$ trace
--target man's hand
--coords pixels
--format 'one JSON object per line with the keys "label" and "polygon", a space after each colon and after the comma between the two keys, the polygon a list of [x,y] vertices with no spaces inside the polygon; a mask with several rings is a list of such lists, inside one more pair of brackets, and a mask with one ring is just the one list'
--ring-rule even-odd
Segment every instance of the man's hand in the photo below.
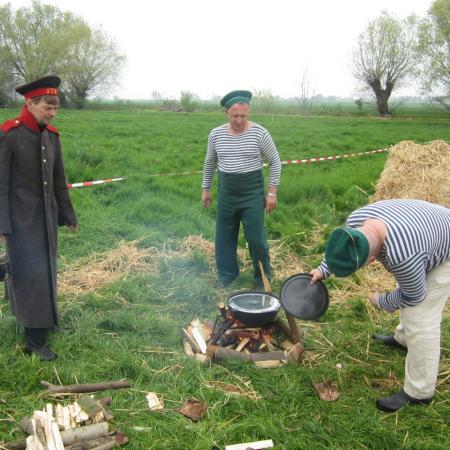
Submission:
{"label": "man's hand", "polygon": [[69,227],[70,231],[74,234],[77,233],[79,226],[78,224],[72,224],[74,225],[69,225]]}
{"label": "man's hand", "polygon": [[5,241],[6,240],[5,235],[1,234],[0,235],[0,242]]}
{"label": "man's hand", "polygon": [[374,307],[379,308],[379,292],[376,291],[370,295],[368,299],[369,301]]}
{"label": "man's hand", "polygon": [[202,195],[202,201],[203,205],[205,208],[209,208],[212,202],[212,197],[211,192],[207,190],[203,190]]}
{"label": "man's hand", "polygon": [[266,212],[270,214],[276,207],[277,205],[277,199],[276,195],[269,195],[267,194],[265,198],[265,208]]}
{"label": "man's hand", "polygon": [[314,285],[316,282],[325,278],[321,271],[319,269],[315,269],[311,271],[310,274],[312,276],[311,283],[312,284]]}

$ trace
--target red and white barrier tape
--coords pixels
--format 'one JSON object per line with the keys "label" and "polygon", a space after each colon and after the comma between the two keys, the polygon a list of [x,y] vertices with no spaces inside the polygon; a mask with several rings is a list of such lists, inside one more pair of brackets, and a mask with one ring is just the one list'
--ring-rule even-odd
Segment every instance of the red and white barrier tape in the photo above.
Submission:
{"label": "red and white barrier tape", "polygon": [[127,178],[112,178],[108,179],[99,180],[76,183],[68,183],[67,185],[69,190],[70,189],[82,187],[86,187],[101,184],[115,182],[124,180]]}
{"label": "red and white barrier tape", "polygon": [[[323,161],[336,160],[342,158],[346,158],[350,157],[367,155],[372,154],[384,152],[388,151],[388,149],[380,149],[378,150],[374,150],[370,151],[353,153],[349,154],[344,154],[325,157],[320,157],[310,158],[299,160],[292,160],[282,161],[282,165],[297,164],[308,164],[314,162],[319,162]],[[268,166],[267,162],[264,166]]]}
{"label": "red and white barrier tape", "polygon": [[[303,164],[308,164],[316,162],[328,161],[357,156],[361,156],[385,152],[389,149],[379,149],[364,152],[360,152],[347,154],[343,154],[325,157],[317,157],[298,160],[291,160],[281,161],[282,165]],[[71,183],[67,185],[69,189],[84,187],[107,183],[125,180],[127,178],[113,178],[109,179],[99,180],[76,183]],[[170,176],[202,174],[204,170],[196,170],[198,171],[175,172],[171,173],[150,174],[149,177]],[[262,165],[266,168],[269,164],[266,163]]]}
{"label": "red and white barrier tape", "polygon": [[[389,149],[378,149],[364,152],[360,152],[348,154],[343,154],[325,157],[317,157],[298,160],[291,160],[281,161],[282,165],[301,164],[309,164],[314,162],[318,162],[334,160],[351,157],[357,156],[361,156],[385,152]],[[191,175],[203,173],[202,169],[197,171],[177,172],[170,173],[152,174],[148,176],[154,177],[165,176]],[[268,163],[264,163],[263,166],[268,168],[269,164]]]}

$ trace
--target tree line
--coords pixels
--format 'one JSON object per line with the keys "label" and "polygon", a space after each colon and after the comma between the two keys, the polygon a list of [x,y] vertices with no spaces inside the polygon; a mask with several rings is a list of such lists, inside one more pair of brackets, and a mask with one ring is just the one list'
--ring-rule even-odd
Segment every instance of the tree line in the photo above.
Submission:
{"label": "tree line", "polygon": [[[84,107],[88,96],[100,95],[117,83],[126,59],[113,39],[101,29],[90,27],[81,17],[35,0],[29,8],[23,7],[13,12],[10,4],[0,7],[0,104],[6,104],[14,100],[14,86],[31,81],[42,76],[53,73],[60,75],[63,80],[61,92],[62,103],[79,108]],[[374,97],[379,114],[386,117],[391,113],[389,102],[392,93],[413,80],[420,82],[420,94],[428,97],[442,106],[450,113],[450,0],[433,0],[426,17],[422,18],[413,15],[403,20],[398,19],[386,12],[370,22],[364,32],[360,34],[353,50],[351,65],[354,77]],[[306,71],[301,78],[299,102],[304,112],[311,106],[311,98],[315,95]],[[189,91],[182,91],[180,100],[185,111],[192,111],[194,94]],[[270,91],[265,90],[254,94],[270,109],[273,105],[275,97]]]}

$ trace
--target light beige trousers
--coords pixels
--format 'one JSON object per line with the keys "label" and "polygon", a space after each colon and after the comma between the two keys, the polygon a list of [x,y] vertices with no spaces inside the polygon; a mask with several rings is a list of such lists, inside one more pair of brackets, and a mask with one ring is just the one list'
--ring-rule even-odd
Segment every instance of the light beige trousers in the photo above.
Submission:
{"label": "light beige trousers", "polygon": [[441,326],[443,311],[450,294],[450,259],[427,274],[427,294],[425,299],[419,304],[413,307],[407,307],[400,310],[400,322],[396,329],[395,340],[408,347],[405,365],[405,372],[404,391],[409,395],[417,399],[426,399],[433,396],[438,374],[440,354]]}

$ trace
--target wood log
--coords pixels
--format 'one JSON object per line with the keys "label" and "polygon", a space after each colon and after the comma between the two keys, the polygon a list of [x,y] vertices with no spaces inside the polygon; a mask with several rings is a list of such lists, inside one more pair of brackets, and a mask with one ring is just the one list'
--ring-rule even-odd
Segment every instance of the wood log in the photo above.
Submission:
{"label": "wood log", "polygon": [[258,261],[259,268],[260,270],[263,283],[264,289],[266,293],[270,293],[272,292],[271,288],[270,283],[266,275],[262,264],[261,261]]}
{"label": "wood log", "polygon": [[112,441],[103,444],[99,446],[92,448],[92,450],[109,450],[114,448],[115,446],[115,442],[114,440],[110,440]]}
{"label": "wood log", "polygon": [[259,335],[258,331],[254,331],[242,329],[229,329],[225,331],[224,335],[229,335],[235,337],[244,338],[255,339],[255,340],[259,338]]}
{"label": "wood log", "polygon": [[287,351],[291,350],[294,346],[296,344],[294,344],[289,340],[287,339],[280,343],[280,347]]}
{"label": "wood log", "polygon": [[116,389],[122,389],[131,387],[130,382],[126,380],[122,380],[116,381],[97,383],[87,384],[79,384],[62,386],[54,385],[45,381],[41,381],[41,385],[47,389],[47,393],[51,394],[70,393],[85,393]]}
{"label": "wood log", "polygon": [[76,402],[81,410],[83,410],[92,420],[101,410],[102,412],[102,406],[99,401],[96,400],[87,395],[82,395],[78,400],[77,402]]}
{"label": "wood log", "polygon": [[57,449],[52,429],[52,424],[50,418],[51,417],[47,417],[45,421],[44,428],[45,437],[46,447],[47,450],[57,450]]}
{"label": "wood log", "polygon": [[55,421],[51,422],[51,429],[53,436],[55,444],[56,450],[65,450],[64,446],[59,429],[58,425]]}
{"label": "wood log", "polygon": [[191,326],[193,327],[188,327],[188,331],[192,334],[197,344],[200,349],[201,353],[205,354],[206,352],[207,345],[202,333],[203,333],[202,329],[197,326]]}
{"label": "wood log", "polygon": [[[108,437],[103,437],[86,441],[76,442],[70,445],[65,446],[65,450],[89,450],[101,448],[102,445],[110,445],[107,448],[113,448],[116,443],[115,436],[106,436]],[[113,446],[111,447],[111,443]]]}
{"label": "wood log", "polygon": [[64,406],[63,409],[62,414],[63,412],[63,424],[64,430],[68,430],[71,429],[71,428],[70,410],[68,406]]}
{"label": "wood log", "polygon": [[236,348],[236,351],[239,352],[247,345],[250,340],[250,338],[246,337],[245,338],[244,337]]}
{"label": "wood log", "polygon": [[26,450],[26,439],[21,439],[23,440],[17,440],[4,443],[0,443],[0,448],[4,448],[8,450]]}
{"label": "wood log", "polygon": [[[102,422],[97,424],[85,425],[85,426],[67,430],[61,432],[61,437],[64,444],[67,445],[74,443],[76,441],[84,441],[98,438],[107,434],[109,429],[109,426],[107,422]],[[31,435],[35,433],[34,432],[32,423],[31,418],[27,417],[23,417],[19,423],[20,428],[27,434]],[[18,445],[23,441],[17,441]],[[37,425],[35,429],[38,429]]]}
{"label": "wood log", "polygon": [[289,325],[284,322],[284,320],[279,317],[276,318],[276,323],[279,328],[283,333],[286,337],[292,339],[291,329],[290,329]]}
{"label": "wood log", "polygon": [[61,431],[62,430],[64,429],[64,422],[63,409],[62,405],[58,403],[56,406],[55,411],[55,419]]}
{"label": "wood log", "polygon": [[267,360],[265,361],[255,361],[254,363],[257,367],[262,368],[277,368],[283,365],[283,362],[280,360]]}
{"label": "wood log", "polygon": [[186,329],[182,328],[182,332],[184,337],[189,343],[195,352],[196,353],[201,353],[200,347],[199,346],[195,340],[191,335]]}
{"label": "wood log", "polygon": [[72,444],[79,441],[88,441],[93,439],[97,439],[104,436],[108,433],[109,428],[109,424],[106,422],[100,422],[102,423],[88,425],[61,432],[61,437],[65,446]]}
{"label": "wood log", "polygon": [[290,327],[292,339],[294,343],[298,343],[301,342],[301,338],[298,326],[295,318],[286,312],[286,316]]}
{"label": "wood log", "polygon": [[287,360],[300,363],[302,361],[304,349],[303,345],[299,342],[298,341],[291,349],[287,351]]}
{"label": "wood log", "polygon": [[26,449],[29,450],[44,450],[44,447],[37,437],[35,435],[31,435],[26,438]]}
{"label": "wood log", "polygon": [[266,345],[269,351],[276,351],[276,347],[272,344],[270,337],[266,335],[261,336],[263,337],[264,342]]}
{"label": "wood log", "polygon": [[227,319],[226,308],[225,304],[222,302],[221,301],[218,305],[219,312],[223,319],[225,320]]}
{"label": "wood log", "polygon": [[218,347],[214,355],[214,360],[217,361],[235,360],[256,362],[254,361],[279,360],[287,360],[284,352],[280,351],[270,352],[252,353],[248,354],[236,351],[236,350]]}

